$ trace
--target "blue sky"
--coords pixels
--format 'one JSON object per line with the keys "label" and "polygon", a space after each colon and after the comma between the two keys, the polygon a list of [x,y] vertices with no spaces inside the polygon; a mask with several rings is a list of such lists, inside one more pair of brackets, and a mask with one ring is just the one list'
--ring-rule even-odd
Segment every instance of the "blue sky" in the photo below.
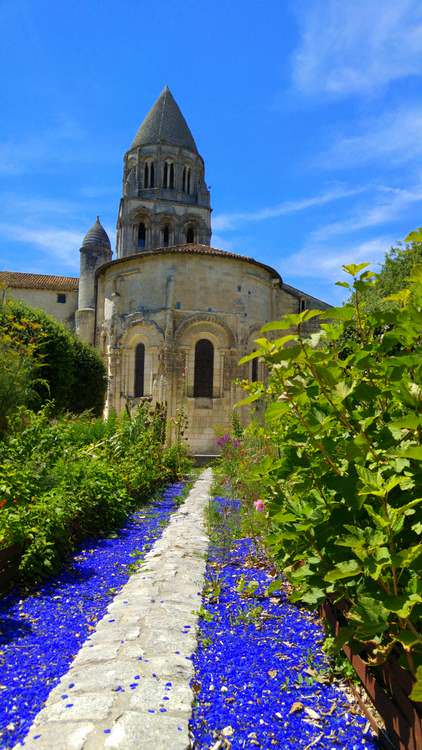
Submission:
{"label": "blue sky", "polygon": [[61,0],[0,0],[0,91],[0,269],[78,275],[80,240],[99,214],[113,241],[121,186],[122,158],[143,118],[167,82],[189,124],[205,162],[213,209],[213,246],[252,256],[277,268],[286,281],[331,302],[341,300],[342,290],[332,285],[341,275],[341,263],[369,260],[376,269],[386,250],[422,222],[422,5],[419,0],[195,0],[148,2],[141,0]]}

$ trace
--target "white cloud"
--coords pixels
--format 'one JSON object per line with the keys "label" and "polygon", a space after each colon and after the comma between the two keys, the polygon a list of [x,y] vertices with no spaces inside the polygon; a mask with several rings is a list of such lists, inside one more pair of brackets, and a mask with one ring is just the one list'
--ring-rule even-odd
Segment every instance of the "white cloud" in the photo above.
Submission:
{"label": "white cloud", "polygon": [[381,194],[375,195],[372,205],[359,205],[355,208],[353,213],[343,220],[333,222],[320,227],[312,232],[310,239],[319,242],[326,241],[333,237],[358,231],[381,225],[389,224],[403,218],[408,210],[416,203],[422,203],[422,183],[409,190],[384,187],[380,188]]}
{"label": "white cloud", "polygon": [[[17,266],[22,267],[22,262],[31,264],[31,255],[35,256],[38,271],[59,273],[70,271],[74,272],[79,270],[79,251],[84,235],[94,223],[96,212],[90,210],[86,200],[51,198],[40,196],[21,195],[11,192],[1,192],[0,203],[2,207],[2,221],[0,221],[0,236],[3,248],[1,262],[4,267],[6,260],[10,270],[15,270]],[[115,244],[115,228],[106,221],[105,227],[113,248]],[[19,256],[15,251],[19,245]]]}
{"label": "white cloud", "polygon": [[6,239],[28,245],[34,245],[39,247],[51,257],[63,264],[68,268],[74,269],[75,271],[79,269],[79,250],[84,235],[77,231],[69,230],[56,227],[23,227],[4,223],[0,223],[0,234]]}
{"label": "white cloud", "polygon": [[283,277],[283,269],[288,269],[289,276],[305,278],[315,278],[334,281],[342,277],[342,265],[350,263],[363,262],[369,262],[376,265],[382,262],[385,253],[394,242],[391,237],[381,236],[352,245],[338,246],[333,248],[310,244],[305,245],[303,249],[284,258],[278,264]]}
{"label": "white cloud", "polygon": [[[43,252],[44,256],[54,261],[57,268],[61,264],[65,269],[79,272],[79,265],[80,259],[79,252],[85,232],[54,226],[30,226],[24,227],[0,222],[0,234],[4,239],[30,246],[39,247]],[[115,230],[110,227],[105,227],[113,249],[115,243]]]}
{"label": "white cloud", "polygon": [[366,189],[361,187],[351,188],[340,187],[332,188],[318,195],[294,201],[286,201],[277,205],[260,209],[255,211],[243,212],[224,213],[214,216],[212,224],[214,229],[221,231],[234,229],[239,225],[246,222],[253,222],[276,218],[280,216],[295,213],[319,206],[325,205],[337,200],[354,196],[362,192]]}
{"label": "white cloud", "polygon": [[399,109],[385,114],[378,118],[370,121],[362,128],[360,133],[338,139],[326,153],[316,159],[317,164],[330,168],[356,167],[375,161],[382,161],[389,166],[400,164],[416,159],[422,155],[422,105]]}
{"label": "white cloud", "polygon": [[300,45],[293,57],[293,79],[296,87],[304,93],[314,95],[321,93],[338,96],[350,94],[371,92],[386,84],[406,76],[422,74],[422,6],[419,0],[308,0],[295,5],[300,31]]}

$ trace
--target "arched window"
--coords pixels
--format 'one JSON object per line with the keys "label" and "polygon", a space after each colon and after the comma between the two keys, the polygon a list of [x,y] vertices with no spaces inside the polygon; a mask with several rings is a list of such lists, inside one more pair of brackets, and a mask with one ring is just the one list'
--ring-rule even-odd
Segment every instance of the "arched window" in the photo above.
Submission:
{"label": "arched window", "polygon": [[145,162],[144,169],[144,188],[153,188],[155,180],[154,169],[154,162]]}
{"label": "arched window", "polygon": [[191,171],[190,167],[185,167],[183,168],[182,179],[182,191],[188,194],[190,194],[191,175]]}
{"label": "arched window", "polygon": [[170,161],[164,161],[163,178],[163,187],[173,189],[174,187],[174,163]]}
{"label": "arched window", "polygon": [[138,227],[138,247],[143,249],[146,245],[146,230],[145,223],[141,222]]}
{"label": "arched window", "polygon": [[188,226],[186,233],[186,243],[188,243],[189,244],[194,243],[194,229],[192,226]]}
{"label": "arched window", "polygon": [[162,230],[162,243],[165,248],[169,245],[170,237],[170,229],[169,225],[164,225],[163,229]]}
{"label": "arched window", "polygon": [[256,358],[252,360],[251,367],[251,381],[253,382],[257,382],[258,380],[258,358]]}
{"label": "arched window", "polygon": [[144,396],[144,381],[145,359],[145,347],[143,343],[141,343],[136,346],[135,352],[134,375],[134,397],[140,397]]}
{"label": "arched window", "polygon": [[194,381],[194,397],[212,398],[213,394],[213,381],[214,359],[214,348],[212,343],[206,339],[201,339],[196,343],[195,350]]}

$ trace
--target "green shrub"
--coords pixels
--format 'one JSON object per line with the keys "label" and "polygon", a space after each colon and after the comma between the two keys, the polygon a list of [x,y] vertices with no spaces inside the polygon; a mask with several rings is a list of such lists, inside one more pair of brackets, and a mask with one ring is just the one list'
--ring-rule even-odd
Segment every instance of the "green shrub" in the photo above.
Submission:
{"label": "green shrub", "polygon": [[[37,356],[41,369],[42,380],[38,379],[33,381],[33,388],[38,395],[39,403],[44,403],[48,400],[54,401],[56,412],[67,411],[79,413],[89,409],[98,416],[102,413],[107,382],[104,364],[96,351],[91,347],[81,342],[63,325],[42,311],[28,306],[21,302],[10,300],[0,305],[0,333],[11,337],[15,345],[28,350],[33,356]],[[25,404],[32,407],[33,399]]]}
{"label": "green shrub", "polygon": [[180,479],[186,476],[192,469],[192,461],[188,454],[187,448],[182,443],[176,443],[164,450],[162,460],[164,469],[168,475],[176,479]]}
{"label": "green shrub", "polygon": [[[264,398],[267,402],[266,431],[278,454],[271,460],[262,458],[261,471],[271,526],[269,541],[278,564],[294,587],[293,598],[314,607],[326,599],[342,603],[346,611],[347,627],[342,630],[341,639],[350,643],[354,651],[364,651],[370,663],[379,664],[394,650],[402,652],[401,660],[414,675],[422,662],[422,642],[419,630],[422,607],[422,549],[421,542],[422,464],[422,271],[416,270],[408,288],[394,296],[395,310],[385,305],[370,313],[361,303],[362,295],[369,295],[374,276],[364,264],[344,266],[352,282],[340,282],[353,293],[351,302],[323,313],[308,310],[266,325],[262,332],[281,336],[275,340],[260,338],[260,349],[242,361],[260,356],[271,370],[268,384],[245,385],[250,394],[242,403]],[[319,314],[322,330],[307,339],[302,332],[302,324]],[[344,328],[352,322],[359,336],[344,348]]]}
{"label": "green shrub", "polygon": [[180,476],[181,458],[176,463],[169,459],[163,444],[165,412],[160,406],[153,408],[146,403],[133,415],[112,416],[104,422],[85,414],[80,416],[70,415],[54,418],[52,414],[53,404],[48,404],[37,413],[21,408],[11,421],[8,435],[0,445],[0,548],[18,543],[22,549],[20,568],[21,579],[28,582],[39,580],[57,570],[78,541],[87,534],[101,534],[120,526],[129,512],[141,501],[151,497],[157,487]]}
{"label": "green shrub", "polygon": [[18,345],[9,334],[0,333],[0,437],[5,434],[9,418],[13,416],[21,405],[29,405],[36,400],[34,386],[36,379],[37,367],[32,346]]}

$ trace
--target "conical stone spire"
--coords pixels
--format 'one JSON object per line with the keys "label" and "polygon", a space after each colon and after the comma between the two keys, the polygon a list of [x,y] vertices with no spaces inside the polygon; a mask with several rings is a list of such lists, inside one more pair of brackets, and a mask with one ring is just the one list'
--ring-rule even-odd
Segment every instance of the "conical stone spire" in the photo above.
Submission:
{"label": "conical stone spire", "polygon": [[140,127],[130,148],[135,148],[141,146],[161,143],[183,147],[191,151],[196,154],[198,153],[194,139],[185,119],[168,86],[165,87],[150,111],[145,118]]}

